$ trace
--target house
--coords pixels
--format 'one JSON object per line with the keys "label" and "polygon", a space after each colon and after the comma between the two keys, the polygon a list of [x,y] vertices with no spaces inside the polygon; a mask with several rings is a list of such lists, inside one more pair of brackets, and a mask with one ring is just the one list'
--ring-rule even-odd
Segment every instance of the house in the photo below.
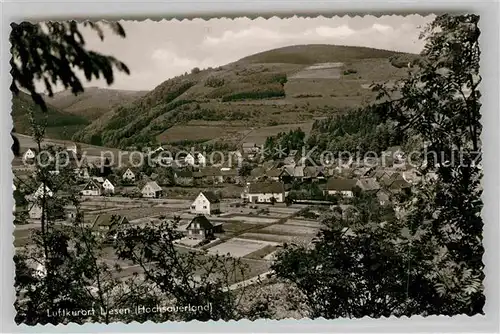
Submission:
{"label": "house", "polygon": [[23,160],[31,160],[35,159],[35,158],[37,154],[37,149],[33,148],[28,148],[23,155]]}
{"label": "house", "polygon": [[388,186],[388,190],[393,194],[402,192],[403,191],[408,190],[411,188],[411,184],[407,182],[403,179],[396,179]]}
{"label": "house", "polygon": [[143,197],[150,198],[158,198],[162,196],[163,196],[163,191],[161,187],[154,181],[150,181],[145,184],[141,191]]}
{"label": "house", "polygon": [[183,170],[178,170],[174,172],[174,179],[176,184],[183,186],[190,186],[194,184],[194,180],[193,173],[191,170],[187,169],[181,169]]}
{"label": "house", "polygon": [[210,222],[206,216],[202,215],[198,215],[193,218],[186,228],[187,233],[189,238],[200,239],[212,239],[216,230],[215,226]]}
{"label": "house", "polygon": [[107,179],[105,179],[103,183],[101,185],[104,191],[104,192],[114,194],[115,190],[115,186]]}
{"label": "house", "polygon": [[124,173],[122,176],[122,179],[125,181],[131,182],[135,182],[135,175],[129,167]]}
{"label": "house", "polygon": [[186,163],[192,166],[205,166],[206,164],[206,159],[202,154],[198,152],[194,152],[193,154],[190,153],[186,155],[185,160],[184,158],[185,163]]}
{"label": "house", "polygon": [[191,213],[202,214],[206,214],[208,215],[220,213],[220,200],[218,196],[214,193],[210,191],[201,191],[191,205],[190,209]]}
{"label": "house", "polygon": [[353,191],[356,186],[358,180],[354,179],[331,178],[327,182],[325,188],[325,194],[332,195],[339,194],[345,197],[353,197],[354,193]]}
{"label": "house", "polygon": [[[37,190],[33,193],[32,197],[35,199],[41,198],[44,194],[44,188],[42,183]],[[53,196],[53,192],[51,191],[47,185],[45,185],[45,196],[47,197],[51,197]]]}
{"label": "house", "polygon": [[244,191],[246,194],[246,198],[249,202],[254,203],[272,203],[274,197],[274,202],[280,203],[284,202],[287,194],[285,190],[285,186],[282,182],[272,181],[265,181],[263,182],[256,182],[248,184],[248,189]]}
{"label": "house", "polygon": [[302,180],[304,177],[304,171],[305,167],[303,166],[292,166],[286,165],[285,167],[284,165],[284,170],[291,178],[296,179]]}
{"label": "house", "polygon": [[94,220],[92,224],[92,233],[97,236],[104,238],[110,241],[115,240],[118,232],[129,227],[129,222],[127,218],[123,216],[119,215],[111,214],[99,214]]}
{"label": "house", "polygon": [[364,179],[359,179],[356,184],[362,191],[371,192],[377,192],[381,187],[380,185],[375,178],[362,178]]}
{"label": "house", "polygon": [[325,178],[324,168],[320,166],[306,166],[308,167],[304,167],[302,172],[303,176],[302,179],[306,181],[311,181],[324,180]]}
{"label": "house", "polygon": [[98,182],[93,178],[89,180],[80,193],[85,196],[98,196],[102,195],[103,189],[101,183]]}
{"label": "house", "polygon": [[30,219],[34,219],[39,220],[42,218],[42,206],[36,203],[33,203],[30,208],[28,214],[30,218]]}
{"label": "house", "polygon": [[283,170],[279,168],[274,167],[266,171],[265,174],[268,180],[279,181],[281,180],[281,175],[283,174]]}

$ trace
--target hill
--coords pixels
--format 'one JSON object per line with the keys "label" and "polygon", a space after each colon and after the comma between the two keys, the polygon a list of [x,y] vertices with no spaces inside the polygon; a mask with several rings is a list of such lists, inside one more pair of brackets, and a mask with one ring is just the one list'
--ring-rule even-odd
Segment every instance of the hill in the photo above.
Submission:
{"label": "hill", "polygon": [[328,45],[300,45],[272,50],[250,56],[218,68],[193,69],[191,73],[167,80],[150,92],[128,104],[117,106],[75,135],[75,140],[100,145],[119,147],[154,145],[166,143],[174,145],[206,144],[221,147],[235,147],[243,142],[263,143],[268,135],[294,128],[311,129],[313,121],[373,102],[375,95],[369,88],[372,83],[396,80],[406,75],[408,69],[402,64],[416,56],[392,51],[355,47]]}
{"label": "hill", "polygon": [[87,119],[92,120],[97,118],[108,111],[116,105],[130,102],[146,94],[148,91],[137,91],[123,90],[107,89],[94,87],[85,88],[85,91],[76,96],[69,90],[61,92],[55,93],[52,98],[46,98],[46,101],[55,107],[66,112],[84,117]]}
{"label": "hill", "polygon": [[395,55],[402,55],[405,53],[364,47],[346,46],[331,45],[325,44],[311,44],[309,45],[301,45],[289,46],[262,52],[241,59],[238,63],[285,63],[311,65],[316,63],[337,62],[347,62],[364,59],[374,59],[381,58],[386,59]]}
{"label": "hill", "polygon": [[62,111],[50,104],[47,104],[48,109],[46,113],[43,113],[40,108],[36,105],[28,94],[20,92],[19,95],[12,97],[12,115],[14,127],[17,133],[31,135],[31,130],[29,114],[29,110],[33,111],[37,123],[42,124],[44,121],[47,126],[46,129],[46,136],[55,139],[70,139],[74,133],[84,128],[91,123],[86,118]]}

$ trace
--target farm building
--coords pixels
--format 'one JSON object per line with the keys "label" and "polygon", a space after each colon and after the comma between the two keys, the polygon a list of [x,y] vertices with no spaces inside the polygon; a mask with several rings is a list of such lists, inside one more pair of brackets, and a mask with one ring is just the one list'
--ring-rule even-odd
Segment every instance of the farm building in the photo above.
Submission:
{"label": "farm building", "polygon": [[97,216],[92,224],[92,232],[97,236],[106,238],[111,241],[115,239],[118,232],[123,229],[129,227],[129,222],[127,218],[123,216],[119,215],[109,214],[101,214]]}
{"label": "farm building", "polygon": [[23,155],[23,160],[32,160],[36,157],[37,151],[37,149],[33,148],[28,148]]}
{"label": "farm building", "polygon": [[206,158],[200,153],[196,152],[192,154],[191,153],[187,154],[184,160],[185,162],[186,163],[192,166],[198,165],[201,166],[205,166],[206,164]]}
{"label": "farm building", "polygon": [[154,181],[151,181],[146,183],[146,185],[142,188],[141,192],[143,197],[150,198],[158,198],[163,196],[163,191],[161,187]]}
{"label": "farm building", "polygon": [[85,196],[98,196],[102,195],[103,189],[101,184],[94,179],[90,179],[84,187],[80,193]]}
{"label": "farm building", "polygon": [[354,195],[353,191],[358,181],[355,179],[353,179],[329,178],[327,182],[325,188],[325,194],[332,195],[339,194],[345,197],[353,197]]}
{"label": "farm building", "polygon": [[286,196],[285,187],[283,183],[274,181],[269,181],[265,182],[256,182],[248,184],[248,190],[246,190],[246,200],[253,203],[273,203],[273,197],[275,202],[280,203],[284,202]]}
{"label": "farm building", "polygon": [[109,193],[114,194],[115,190],[115,186],[107,179],[106,178],[102,184],[103,191]]}
{"label": "farm building", "polygon": [[186,228],[187,233],[189,238],[204,239],[209,239],[213,238],[214,234],[220,232],[222,224],[215,225],[210,222],[206,216],[202,215],[196,215]]}
{"label": "farm building", "polygon": [[124,173],[122,176],[122,179],[125,181],[134,182],[135,180],[135,175],[129,167]]}
{"label": "farm building", "polygon": [[214,193],[210,191],[201,191],[191,205],[190,209],[191,213],[201,214],[205,214],[209,215],[219,213],[220,211],[220,200],[218,196]]}

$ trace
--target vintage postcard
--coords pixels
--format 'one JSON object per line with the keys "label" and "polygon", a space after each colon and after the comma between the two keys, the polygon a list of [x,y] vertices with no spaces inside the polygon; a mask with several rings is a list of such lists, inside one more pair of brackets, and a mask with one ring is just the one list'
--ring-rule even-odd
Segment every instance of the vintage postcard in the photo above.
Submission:
{"label": "vintage postcard", "polygon": [[46,324],[231,320],[344,318],[482,314],[485,302],[483,265],[482,170],[479,16],[437,14],[302,18],[116,21],[76,21],[15,22],[11,26],[13,172],[16,324]]}

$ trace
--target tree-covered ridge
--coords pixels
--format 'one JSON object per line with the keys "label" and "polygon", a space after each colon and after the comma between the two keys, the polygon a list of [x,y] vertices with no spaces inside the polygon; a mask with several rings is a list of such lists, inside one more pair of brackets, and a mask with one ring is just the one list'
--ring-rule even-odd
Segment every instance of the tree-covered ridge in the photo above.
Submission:
{"label": "tree-covered ridge", "polygon": [[82,129],[90,123],[86,118],[61,111],[57,109],[49,104],[46,105],[46,112],[42,112],[41,107],[35,104],[29,95],[21,92],[16,96],[14,94],[12,101],[12,116],[15,130],[19,133],[30,134],[32,133],[31,128],[29,112],[31,109],[34,113],[34,117],[38,123],[46,123],[48,133],[49,133],[56,139],[70,139],[76,130]]}
{"label": "tree-covered ridge", "polygon": [[336,153],[345,151],[365,153],[369,151],[379,153],[393,145],[402,144],[402,138],[399,138],[394,130],[394,126],[389,122],[384,121],[382,117],[369,108],[361,109],[350,110],[343,114],[330,117],[322,120],[318,120],[314,123],[311,135],[307,142],[309,147],[317,146],[319,150],[325,150]]}

